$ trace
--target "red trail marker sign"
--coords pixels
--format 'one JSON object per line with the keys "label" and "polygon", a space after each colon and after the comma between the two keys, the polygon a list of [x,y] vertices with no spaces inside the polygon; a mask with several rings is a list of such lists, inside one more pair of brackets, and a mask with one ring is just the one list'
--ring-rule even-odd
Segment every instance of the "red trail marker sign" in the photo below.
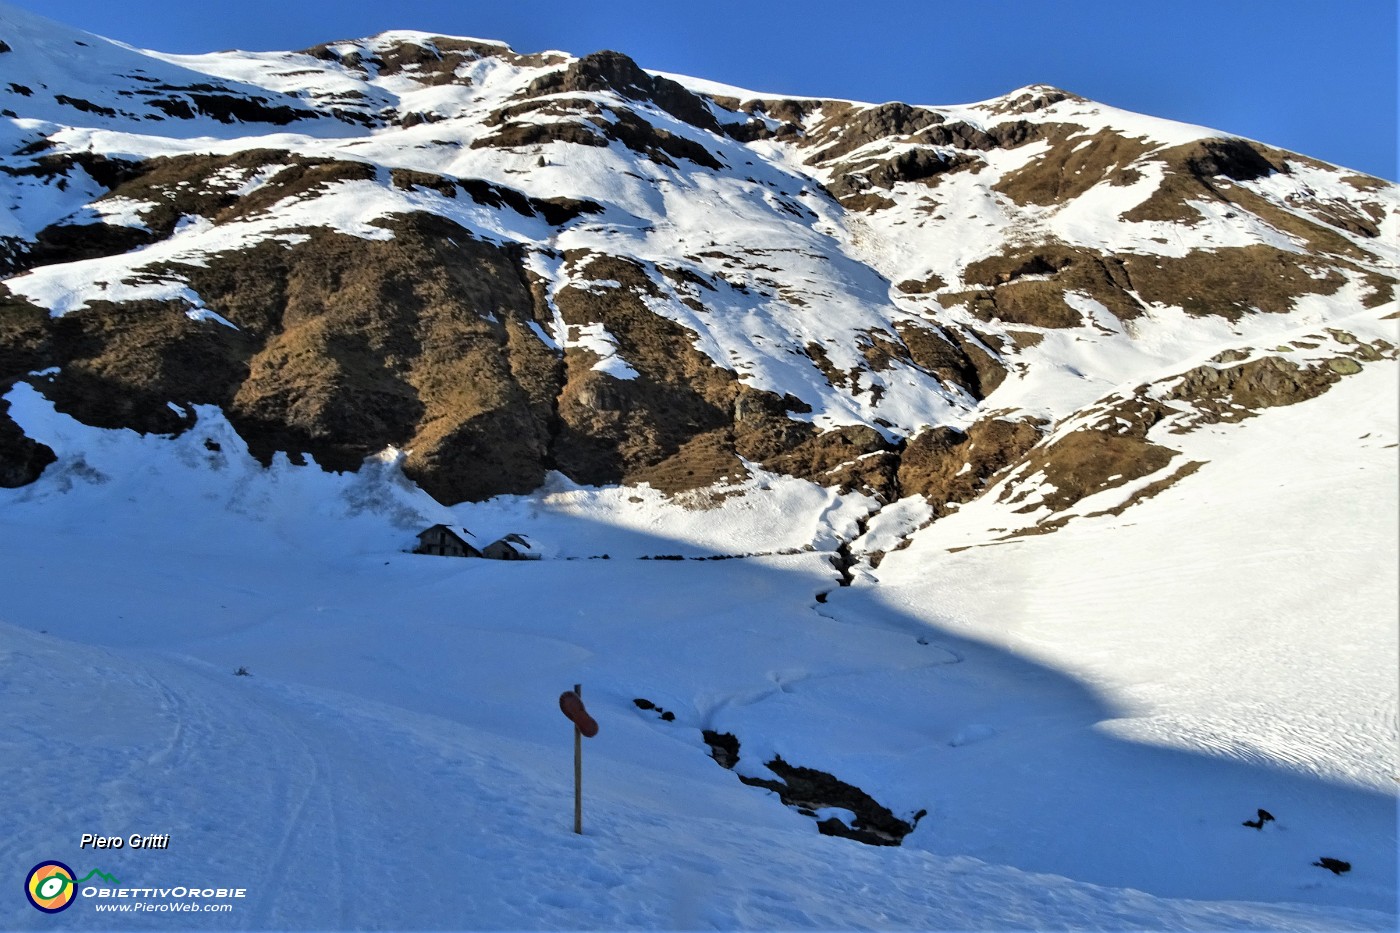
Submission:
{"label": "red trail marker sign", "polygon": [[577,691],[580,687],[576,685],[575,691],[568,691],[562,694],[559,701],[561,710],[568,719],[573,722],[584,737],[594,737],[598,731],[598,724],[587,712]]}
{"label": "red trail marker sign", "polygon": [[574,781],[575,797],[574,830],[576,834],[582,834],[582,737],[595,737],[598,731],[598,724],[587,712],[581,698],[581,685],[575,685],[573,691],[567,691],[560,695],[559,703],[561,711],[574,725]]}

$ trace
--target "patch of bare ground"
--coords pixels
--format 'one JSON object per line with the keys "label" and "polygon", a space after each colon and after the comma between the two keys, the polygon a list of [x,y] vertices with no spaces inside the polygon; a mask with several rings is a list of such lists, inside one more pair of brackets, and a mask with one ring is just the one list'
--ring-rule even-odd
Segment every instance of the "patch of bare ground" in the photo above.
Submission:
{"label": "patch of bare ground", "polygon": [[90,153],[66,153],[41,156],[26,165],[0,167],[0,172],[13,176],[32,175],[64,188],[75,168],[80,168],[109,191],[96,204],[117,198],[145,203],[141,218],[147,229],[100,223],[71,224],[60,222],[42,229],[31,242],[15,242],[0,270],[7,275],[45,265],[115,255],[166,238],[183,215],[196,214],[211,218],[237,200],[226,190],[211,190],[206,181],[218,169],[261,165],[268,158],[286,159],[286,154],[267,150],[250,150],[232,157],[196,156],[165,157],[141,161],[111,159]]}
{"label": "patch of bare ground", "polygon": [[1261,243],[1243,247],[1226,247],[1210,251],[1196,250],[1178,258],[1135,256],[1124,258],[1122,265],[1138,294],[1146,301],[1179,307],[1192,315],[1216,315],[1233,321],[1252,311],[1281,313],[1289,311],[1298,297],[1311,294],[1331,295],[1347,281],[1340,271],[1324,262]]}
{"label": "patch of bare ground", "polygon": [[247,195],[238,199],[231,209],[214,217],[216,223],[243,218],[260,213],[285,200],[313,195],[342,182],[375,180],[378,171],[373,164],[330,159],[294,157],[290,164]]}
{"label": "patch of bare ground", "polygon": [[922,279],[911,279],[898,282],[895,286],[897,290],[904,294],[911,295],[924,295],[931,294],[947,287],[947,282],[934,272]]}
{"label": "patch of bare ground", "polygon": [[14,380],[30,372],[51,366],[54,358],[49,312],[12,293],[4,284],[0,282],[0,386],[8,387]]}
{"label": "patch of bare ground", "polygon": [[[1052,512],[1062,512],[1085,497],[1105,489],[1114,488],[1160,471],[1179,453],[1148,440],[1145,434],[1165,413],[1160,404],[1132,398],[1109,407],[1097,423],[1061,435],[1031,450],[1018,471],[1023,482],[1009,484],[1000,492],[999,501],[1023,505],[1015,511],[1028,512],[1047,507]],[[1039,485],[1025,484],[1026,477],[1045,477]]]}
{"label": "patch of bare ground", "polygon": [[[963,275],[970,289],[939,294],[938,301],[945,307],[963,306],[982,320],[1049,328],[1065,328],[1083,325],[1083,316],[1065,301],[1065,293],[1079,293],[1093,298],[1122,321],[1140,316],[1148,303],[1175,306],[1197,316],[1214,315],[1234,320],[1254,311],[1286,313],[1298,298],[1310,294],[1330,295],[1346,283],[1342,268],[1360,271],[1358,267],[1263,244],[1194,251],[1180,257],[1140,255],[1108,256],[1082,248],[1049,243],[1022,247],[970,264]],[[1366,273],[1375,290],[1367,303],[1376,304],[1378,294],[1389,295],[1390,281],[1376,273]]]}
{"label": "patch of bare ground", "polygon": [[[97,225],[76,227],[52,226],[39,234],[39,255],[47,262],[63,262],[120,252],[168,237],[184,216],[200,216],[217,223],[242,218],[265,209],[286,198],[313,194],[340,181],[375,179],[375,167],[366,163],[297,156],[280,150],[252,149],[229,155],[188,155],[161,157],[126,165],[111,178],[118,183],[96,203],[118,200],[142,203],[140,218],[148,230]],[[257,171],[272,166],[282,166],[266,183],[244,197],[236,193],[241,183]]]}
{"label": "patch of bare ground", "polygon": [[848,211],[868,213],[893,208],[898,203],[886,196],[871,192],[859,192],[845,195],[839,199],[839,203]]}
{"label": "patch of bare ground", "polygon": [[56,457],[50,448],[26,436],[9,415],[10,403],[3,398],[18,378],[53,365],[54,353],[47,311],[13,295],[4,285],[0,284],[0,486],[12,488],[32,483]]}
{"label": "patch of bare ground", "polygon": [[1123,186],[1133,183],[1143,176],[1132,164],[1154,149],[1156,145],[1141,139],[1128,138],[1108,128],[1085,137],[1079,127],[1059,125],[1042,137],[1051,141],[1051,150],[1008,174],[991,187],[1020,205],[1045,205],[1065,203],[1101,183]]}
{"label": "patch of bare ground", "polygon": [[125,427],[144,433],[178,434],[191,424],[191,416],[174,412],[167,403],[221,404],[227,402],[247,374],[247,360],[257,343],[250,335],[210,322],[190,320],[183,302],[140,301],[125,303],[96,302],[50,322],[52,363],[62,370],[44,391],[58,409],[87,424],[105,428]]}
{"label": "patch of bare ground", "polygon": [[1005,537],[1010,538],[1049,533],[1065,526],[1075,517],[1091,518],[1120,515],[1133,506],[1154,497],[1178,482],[1192,475],[1204,465],[1205,461],[1188,461],[1181,464],[1169,474],[1143,486],[1120,503],[1109,508],[1088,513],[1082,516],[1062,515],[1045,520],[1027,528],[1017,530]]}
{"label": "patch of bare ground", "polygon": [[646,483],[656,489],[674,494],[677,502],[695,511],[716,507],[724,498],[719,494],[701,495],[699,491],[717,484],[739,482],[749,477],[749,472],[735,452],[732,432],[724,428],[693,437],[683,443],[673,455],[654,465],[633,470],[626,480],[631,484]]}
{"label": "patch of bare ground", "polygon": [[[1285,206],[1274,202],[1239,184],[1277,173],[1291,174],[1295,164],[1328,168],[1310,159],[1242,139],[1225,138],[1201,140],[1155,153],[1154,160],[1164,163],[1164,180],[1153,195],[1121,216],[1128,221],[1164,221],[1193,225],[1203,218],[1190,201],[1212,201],[1251,213],[1282,232],[1297,238],[1313,253],[1356,260],[1374,259],[1375,255],[1337,231],[1370,240],[1380,236],[1379,224],[1386,214],[1381,206],[1359,197],[1351,201],[1319,197],[1304,189],[1287,197]],[[1359,195],[1376,189],[1364,176],[1357,176]]]}
{"label": "patch of bare ground", "polygon": [[964,272],[964,282],[975,287],[969,291],[938,296],[941,304],[948,308],[961,303],[982,320],[1051,328],[1077,327],[1084,323],[1081,313],[1065,302],[1064,295],[1070,291],[1091,296],[1121,320],[1129,320],[1143,313],[1142,305],[1130,294],[1135,285],[1123,260],[1086,249],[1051,243],[1032,246],[1024,246],[970,264]]}

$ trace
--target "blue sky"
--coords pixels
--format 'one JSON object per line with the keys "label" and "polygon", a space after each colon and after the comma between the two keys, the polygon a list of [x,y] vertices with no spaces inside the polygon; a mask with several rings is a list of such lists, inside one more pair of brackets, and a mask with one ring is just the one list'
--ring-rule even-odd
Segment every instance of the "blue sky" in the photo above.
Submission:
{"label": "blue sky", "polygon": [[662,0],[603,2],[543,0],[418,0],[412,3],[354,0],[9,0],[42,15],[136,45],[177,53],[231,48],[290,49],[399,27],[499,39],[524,52],[556,47],[578,55],[608,47],[624,51],[648,68],[699,76],[766,92],[935,104],[964,103],[1000,94],[1028,83],[1047,82],[1116,106],[1221,129],[1395,180],[1397,176],[1397,13],[1395,0],[1116,0],[1011,0],[860,3],[829,0],[679,3]]}

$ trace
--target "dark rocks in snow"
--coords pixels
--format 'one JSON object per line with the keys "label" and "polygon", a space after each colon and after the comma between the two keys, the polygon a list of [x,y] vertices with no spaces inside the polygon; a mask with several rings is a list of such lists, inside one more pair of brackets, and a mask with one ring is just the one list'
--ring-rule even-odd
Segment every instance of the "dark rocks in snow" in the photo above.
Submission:
{"label": "dark rocks in snow", "polygon": [[1278,172],[1287,172],[1286,164],[1276,164],[1264,155],[1260,147],[1246,140],[1237,138],[1214,138],[1200,141],[1186,158],[1186,166],[1192,174],[1200,178],[1223,176],[1236,181],[1251,181]]}
{"label": "dark rocks in snow", "polygon": [[1084,102],[1084,98],[1059,88],[1047,85],[1037,85],[1025,89],[1022,93],[1007,97],[1000,104],[993,107],[992,111],[998,113],[1025,114],[1045,109],[1057,103],[1067,100]]}
{"label": "dark rocks in snow", "polygon": [[654,711],[662,721],[671,722],[675,720],[675,714],[656,705],[650,701],[644,698],[637,698],[632,702],[640,709],[645,710]]}
{"label": "dark rocks in snow", "polygon": [[1253,820],[1249,820],[1243,821],[1242,825],[1253,828],[1257,830],[1262,830],[1264,824],[1275,820],[1274,816],[1266,810],[1261,808],[1257,810],[1257,818]]}
{"label": "dark rocks in snow", "polygon": [[[765,764],[781,780],[775,780],[739,775],[741,783],[774,791],[784,804],[815,820],[823,809],[842,809],[855,815],[849,825],[837,816],[829,816],[817,822],[819,833],[850,839],[870,845],[897,846],[926,814],[927,810],[919,810],[909,821],[901,820],[859,788],[820,770],[792,765],[778,755]],[[702,734],[716,762],[732,771],[739,760],[739,741],[733,734],[704,730]]]}
{"label": "dark rocks in snow", "polygon": [[943,382],[960,387],[977,400],[983,399],[1006,379],[1007,367],[987,349],[989,342],[985,337],[955,326],[942,327],[933,324],[910,321],[895,321],[894,328],[899,339],[894,356],[937,376]]}
{"label": "dark rocks in snow", "polygon": [[614,122],[605,126],[604,131],[609,138],[619,141],[632,150],[646,155],[659,164],[675,167],[675,163],[670,157],[685,159],[705,167],[716,170],[723,168],[722,163],[700,143],[685,137],[654,126],[632,111],[616,111]]}
{"label": "dark rocks in snow", "polygon": [[432,190],[449,198],[457,198],[459,193],[463,193],[477,203],[496,208],[507,207],[524,216],[539,216],[552,226],[560,226],[584,215],[602,213],[602,206],[593,201],[562,197],[542,199],[529,196],[518,190],[479,179],[467,178],[453,178],[415,170],[396,168],[390,170],[390,181],[395,187],[406,190],[414,188]]}
{"label": "dark rocks in snow", "polygon": [[1164,400],[1189,402],[1195,416],[1192,420],[1195,425],[1239,421],[1261,409],[1294,404],[1321,395],[1342,377],[1350,362],[1359,373],[1360,365],[1346,357],[1335,358],[1338,365],[1302,365],[1281,356],[1269,355],[1228,366],[1202,365],[1184,373],[1176,384],[1163,394]]}
{"label": "dark rocks in snow", "polygon": [[1311,864],[1317,867],[1321,867],[1333,872],[1336,876],[1351,870],[1351,865],[1349,862],[1330,857],[1321,857],[1320,860]]}
{"label": "dark rocks in snow", "polygon": [[[533,147],[555,142],[604,147],[614,140],[659,164],[676,168],[675,158],[685,159],[705,167],[718,170],[723,167],[716,157],[699,142],[656,126],[630,108],[607,106],[592,100],[550,98],[546,100],[533,100],[499,109],[485,121],[486,125],[500,127],[494,133],[472,140],[471,148],[493,147],[500,148]],[[540,117],[553,118],[544,122]]]}
{"label": "dark rocks in snow", "polygon": [[193,93],[188,95],[196,113],[213,118],[221,123],[230,124],[237,122],[250,123],[267,123],[275,125],[286,125],[299,120],[316,118],[320,116],[313,111],[296,109],[283,105],[271,105],[265,98],[227,94]]}
{"label": "dark rocks in snow", "polygon": [[606,138],[585,125],[575,122],[554,122],[550,123],[510,123],[491,135],[480,137],[472,141],[471,148],[495,147],[500,148],[516,148],[546,145],[555,142],[575,144],[602,148],[608,145]]}
{"label": "dark rocks in snow", "polygon": [[732,770],[739,759],[739,743],[736,737],[729,733],[721,733],[706,729],[701,732],[704,740],[711,750],[711,755],[721,767]]}
{"label": "dark rocks in snow", "polygon": [[55,454],[49,447],[26,436],[8,414],[10,402],[0,397],[0,487],[15,488],[29,484],[38,478],[47,466],[56,460]]}
{"label": "dark rocks in snow", "polygon": [[820,150],[809,162],[839,158],[873,141],[892,136],[909,136],[944,122],[943,116],[934,111],[897,102],[890,102],[859,111],[852,118],[841,121],[841,134],[832,144]]}
{"label": "dark rocks in snow", "polygon": [[117,117],[117,111],[111,108],[96,104],[85,99],[71,97],[60,94],[55,96],[57,102],[73,108],[82,112],[105,117]]}
{"label": "dark rocks in snow", "polygon": [[898,466],[898,452],[896,446],[885,439],[878,430],[866,425],[845,425],[798,440],[763,458],[764,466],[777,472],[809,479],[838,487],[844,492],[859,490],[891,502],[895,497],[894,479]]}
{"label": "dark rocks in snow", "polygon": [[976,157],[960,153],[945,155],[934,149],[911,149],[883,161],[870,163],[860,162],[852,166],[850,170],[836,177],[828,186],[830,193],[844,204],[847,198],[860,193],[871,187],[890,190],[899,182],[927,181],[959,168],[981,163]]}

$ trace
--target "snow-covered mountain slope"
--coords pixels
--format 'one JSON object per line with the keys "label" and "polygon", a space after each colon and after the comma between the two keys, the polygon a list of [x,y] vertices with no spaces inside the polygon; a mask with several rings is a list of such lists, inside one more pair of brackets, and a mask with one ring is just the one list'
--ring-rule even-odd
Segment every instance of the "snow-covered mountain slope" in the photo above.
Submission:
{"label": "snow-covered mountain slope", "polygon": [[[172,441],[77,425],[30,390],[11,396],[18,417],[71,465],[4,497],[3,561],[11,576],[3,627],[6,785],[16,790],[0,849],[7,864],[60,856],[82,873],[96,865],[128,884],[244,885],[250,898],[220,923],[233,927],[614,928],[1389,929],[1395,921],[1393,624],[1376,610],[1394,595],[1394,427],[1379,429],[1395,381],[1367,372],[1318,400],[1192,437],[1218,459],[1127,516],[1092,519],[1054,534],[948,553],[938,524],[849,588],[836,588],[828,529],[849,525],[861,502],[776,476],[703,512],[655,496],[622,508],[606,492],[567,488],[445,512],[384,465],[357,475],[254,462],[216,411],[200,411],[200,431]],[[894,848],[820,836],[809,819],[712,762],[704,730],[736,738],[739,774],[770,781],[775,760],[832,775],[916,827]],[[549,560],[515,563],[425,558],[395,550],[433,517],[466,524],[483,537],[520,529],[547,549]],[[577,681],[603,730],[586,745],[586,835],[572,837],[568,727],[553,699]],[[75,840],[83,832],[171,832],[169,852],[78,853]],[[775,539],[765,504],[794,526],[828,509],[824,524],[783,529],[784,554],[719,561],[636,558],[762,550]],[[47,920],[14,895],[6,901],[6,927],[35,928]],[[112,927],[88,902],[66,916],[79,926]],[[438,877],[406,908],[399,892],[419,882],[425,862]],[[1372,436],[1345,462],[1324,453],[1362,432]],[[1311,457],[1284,453],[1299,431],[1319,441]],[[1350,861],[1341,877],[1311,865],[1325,855]],[[1260,831],[1240,825],[1262,806],[1277,818]],[[284,883],[314,863],[314,885]],[[36,728],[62,709],[63,729]],[[853,821],[836,806],[815,813]]]}
{"label": "snow-covered mountain slope", "polygon": [[[1124,387],[1273,346],[1300,327],[1367,326],[1389,313],[1400,229],[1395,186],[1230,136],[1123,112],[1040,86],[962,108],[775,99],[646,73],[620,53],[520,55],[499,44],[400,32],[293,53],[158,56],[61,29],[8,9],[0,88],[11,137],[3,169],[14,200],[6,234],[6,382],[57,365],[56,401],[87,423],[171,434],[189,426],[166,403],[219,404],[263,461],[279,450],[347,470],[390,445],[408,450],[407,474],[447,503],[537,489],[552,468],[582,483],[643,482],[672,492],[746,474],[749,463],[893,500],[914,493],[945,502],[972,494],[933,480],[904,454],[943,442],[931,430],[989,425],[1003,442],[973,467],[978,488],[1083,407]],[[180,108],[164,96],[206,86],[252,110]],[[5,445],[12,481],[32,479],[43,453]],[[1369,338],[1368,354],[1393,355],[1392,343]]]}
{"label": "snow-covered mountain slope", "polygon": [[[1395,185],[1215,131],[1129,114],[1041,85],[957,107],[785,99],[641,69],[621,54],[519,53],[492,41],[396,32],[289,53],[155,54],[68,29],[0,2],[0,552],[8,583],[0,614],[1,768],[18,804],[0,817],[0,860],[20,871],[47,857],[89,870],[82,832],[170,832],[170,851],[104,853],[99,868],[136,881],[244,885],[249,899],[199,925],[257,928],[1138,928],[1393,929],[1396,922],[1396,306],[1400,197]],[[530,539],[540,562],[453,561],[405,553],[434,522]],[[569,833],[568,732],[554,699],[578,681],[603,731],[588,743],[589,833]],[[0,899],[5,928],[51,923],[13,892]],[[88,898],[64,916],[78,926],[112,928]],[[1312,865],[1325,856],[1352,863],[1341,876]]]}

